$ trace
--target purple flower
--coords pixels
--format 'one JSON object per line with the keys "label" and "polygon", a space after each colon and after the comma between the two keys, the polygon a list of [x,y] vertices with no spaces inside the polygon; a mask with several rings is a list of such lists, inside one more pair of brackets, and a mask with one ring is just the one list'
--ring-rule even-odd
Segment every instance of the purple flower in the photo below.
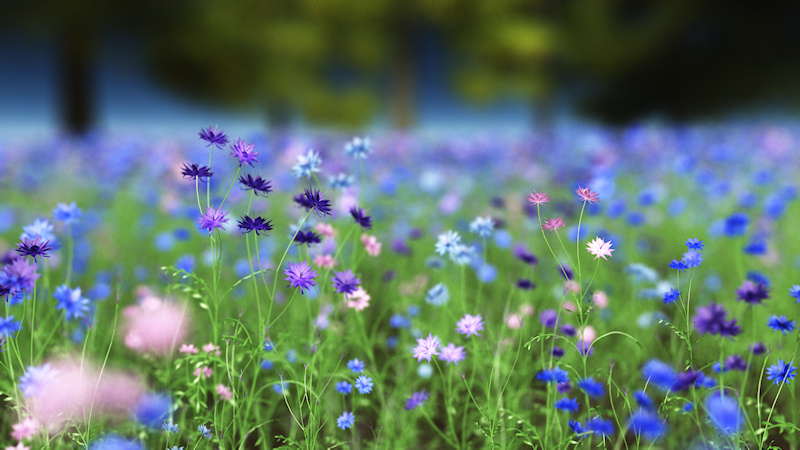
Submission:
{"label": "purple flower", "polygon": [[751,352],[755,355],[760,355],[765,353],[767,349],[765,345],[766,344],[760,343],[762,342],[757,342],[752,345],[749,348]]}
{"label": "purple flower", "polygon": [[530,265],[534,266],[538,264],[538,260],[534,254],[530,252],[522,245],[518,245],[514,248],[513,252],[516,257],[522,261]]}
{"label": "purple flower", "polygon": [[239,229],[243,231],[244,234],[254,231],[258,236],[260,232],[264,232],[272,230],[273,228],[270,220],[266,220],[261,217],[251,218],[247,215],[245,215],[239,220],[238,225]]}
{"label": "purple flower", "polygon": [[439,359],[448,363],[446,364],[455,363],[457,366],[460,361],[465,359],[466,355],[463,347],[461,346],[456,347],[453,343],[449,343],[448,346],[442,348],[439,355]]}
{"label": "purple flower", "polygon": [[11,295],[8,299],[9,305],[13,305],[21,301],[24,293],[29,292],[34,288],[35,281],[39,278],[39,274],[35,273],[36,265],[25,260],[19,257],[15,257],[13,261],[3,267],[3,271],[0,274],[0,283],[9,289]]}
{"label": "purple flower", "polygon": [[238,139],[231,147],[232,152],[231,152],[230,156],[238,158],[240,168],[243,164],[247,164],[252,167],[254,162],[258,162],[257,157],[259,153],[254,151],[254,144],[248,144],[242,139]]}
{"label": "purple flower", "polygon": [[295,196],[295,201],[308,210],[315,209],[319,217],[323,217],[332,214],[331,209],[330,200],[325,199],[320,190],[307,188],[304,192],[302,200],[300,200]]}
{"label": "purple flower", "polygon": [[305,232],[300,229],[296,234],[293,241],[299,245],[303,245],[304,244],[308,246],[312,244],[319,243],[321,242],[321,237],[313,232],[314,231],[309,231]]}
{"label": "purple flower", "polygon": [[208,167],[204,166],[199,166],[196,164],[188,164],[184,163],[182,169],[182,174],[184,178],[192,179],[193,180],[198,179],[203,182],[206,182],[208,178],[212,177],[213,174]]}
{"label": "purple flower", "polygon": [[260,193],[265,195],[272,191],[271,187],[270,182],[265,180],[258,176],[254,178],[251,174],[247,174],[239,177],[239,182],[247,189],[252,189],[254,194],[257,195]]}
{"label": "purple flower", "polygon": [[350,213],[354,219],[357,224],[361,227],[367,229],[371,229],[372,224],[371,223],[371,217],[365,215],[365,211],[362,209],[354,206],[350,209]]}
{"label": "purple flower", "polygon": [[760,304],[764,300],[769,298],[769,290],[764,283],[754,283],[749,280],[745,280],[740,287],[736,290],[737,300],[741,300],[751,305],[756,304]]}
{"label": "purple flower", "polygon": [[20,253],[22,257],[28,256],[32,256],[35,263],[37,256],[47,257],[51,256],[45,253],[52,250],[52,246],[48,246],[50,241],[41,242],[38,234],[33,240],[26,237],[22,237],[22,242],[15,244],[19,247],[15,250]]}
{"label": "purple flower", "polygon": [[418,338],[417,341],[418,345],[414,348],[413,356],[417,358],[420,363],[424,358],[429,363],[434,355],[439,355],[438,348],[440,344],[438,336],[433,336],[429,333],[428,338]]}
{"label": "purple flower", "polygon": [[480,314],[473,316],[469,314],[465,314],[465,316],[457,322],[457,326],[456,331],[459,333],[468,337],[471,335],[481,336],[478,332],[482,330],[484,323]]}
{"label": "purple flower", "polygon": [[693,320],[695,329],[701,334],[719,334],[720,336],[733,337],[741,333],[741,328],[736,323],[736,319],[726,321],[727,312],[722,305],[713,302],[706,306],[698,308]]}
{"label": "purple flower", "polygon": [[200,128],[202,130],[198,133],[201,139],[207,141],[209,146],[218,145],[216,146],[220,147],[228,143],[228,137],[224,134],[224,130],[218,132],[216,126],[209,126],[208,130]]}
{"label": "purple flower", "polygon": [[301,294],[312,286],[318,285],[314,279],[318,276],[317,272],[313,270],[311,266],[305,260],[298,263],[287,263],[288,268],[284,270],[284,274],[288,276],[284,280],[291,282],[288,287],[301,288]]}
{"label": "purple flower", "polygon": [[339,294],[351,294],[355,292],[361,282],[349,268],[344,272],[336,271],[331,279],[333,286]]}
{"label": "purple flower", "polygon": [[407,411],[423,405],[424,401],[428,400],[429,393],[425,390],[413,393],[411,397],[407,399],[405,408]]}
{"label": "purple flower", "polygon": [[732,370],[747,371],[747,363],[739,354],[735,354],[726,358],[725,366],[728,370]]}
{"label": "purple flower", "polygon": [[215,209],[209,206],[204,214],[201,214],[198,220],[201,229],[208,229],[210,235],[216,228],[223,228],[224,223],[228,222],[229,219],[225,217],[228,212],[222,212],[221,209]]}
{"label": "purple flower", "polygon": [[548,310],[543,310],[540,314],[540,321],[543,326],[550,328],[555,328],[558,315],[557,311],[550,309]]}

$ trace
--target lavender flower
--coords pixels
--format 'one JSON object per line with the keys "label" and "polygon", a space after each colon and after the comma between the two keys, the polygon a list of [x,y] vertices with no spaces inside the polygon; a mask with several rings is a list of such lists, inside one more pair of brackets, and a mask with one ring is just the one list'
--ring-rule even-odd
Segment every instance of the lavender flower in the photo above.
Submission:
{"label": "lavender flower", "polygon": [[482,318],[480,314],[473,316],[469,314],[465,314],[465,316],[457,322],[457,326],[456,331],[459,333],[468,337],[471,335],[481,336],[478,332],[483,329],[483,323]]}
{"label": "lavender flower", "polygon": [[449,343],[447,346],[442,348],[439,355],[439,359],[448,363],[446,364],[455,363],[457,366],[460,361],[464,360],[466,356],[466,352],[462,346],[456,346],[452,343]]}
{"label": "lavender flower", "polygon": [[210,235],[216,228],[223,228],[223,224],[228,222],[229,219],[226,216],[227,212],[222,212],[221,209],[215,209],[209,206],[204,214],[201,214],[198,220],[201,229],[208,229]]}
{"label": "lavender flower", "polygon": [[355,276],[349,268],[343,272],[336,271],[332,277],[331,280],[336,291],[341,294],[354,294],[360,283],[360,279]]}
{"label": "lavender flower", "polygon": [[209,129],[203,129],[198,133],[201,139],[209,143],[207,146],[211,146],[216,145],[220,147],[228,143],[228,138],[225,134],[223,130],[218,131],[216,126],[209,126]]}
{"label": "lavender flower", "polygon": [[288,268],[284,270],[284,274],[288,276],[284,280],[289,281],[290,283],[289,287],[300,288],[301,290],[301,294],[303,294],[305,290],[318,284],[314,279],[319,275],[305,260],[299,263],[287,263]]}
{"label": "lavender flower", "polygon": [[429,395],[428,392],[423,390],[418,392],[413,393],[411,397],[407,399],[405,408],[407,411],[423,405],[423,403],[427,400]]}
{"label": "lavender flower", "polygon": [[257,157],[259,153],[254,151],[254,144],[248,144],[242,139],[238,139],[231,147],[232,152],[231,152],[230,156],[235,157],[239,160],[239,164],[240,168],[244,164],[249,164],[252,168],[254,162],[258,162]]}
{"label": "lavender flower", "polygon": [[272,191],[271,187],[270,182],[265,180],[259,176],[254,177],[250,174],[246,174],[239,177],[239,182],[247,189],[251,189],[255,195],[262,194],[266,195],[268,193]]}
{"label": "lavender flower", "polygon": [[418,345],[414,350],[414,355],[418,360],[419,363],[424,359],[430,362],[434,355],[439,355],[438,348],[440,344],[438,336],[433,336],[429,333],[428,338],[418,338],[417,341]]}

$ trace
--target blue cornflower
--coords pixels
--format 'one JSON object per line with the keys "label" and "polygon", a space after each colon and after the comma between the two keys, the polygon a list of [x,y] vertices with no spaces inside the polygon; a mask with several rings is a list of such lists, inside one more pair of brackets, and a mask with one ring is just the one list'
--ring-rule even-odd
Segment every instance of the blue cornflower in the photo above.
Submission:
{"label": "blue cornflower", "polygon": [[480,238],[484,239],[489,238],[494,230],[494,223],[491,217],[488,216],[484,217],[479,217],[475,218],[473,222],[470,223],[469,228],[470,232],[477,234]]}
{"label": "blue cornflower", "polygon": [[634,398],[640,407],[647,409],[653,408],[653,401],[644,391],[640,390],[634,393]]}
{"label": "blue cornflower", "polygon": [[588,427],[595,435],[600,436],[604,438],[609,437],[614,433],[614,428],[613,423],[609,420],[605,420],[600,417],[595,417],[588,422]]}
{"label": "blue cornflower", "polygon": [[680,260],[672,259],[669,264],[670,268],[679,272],[688,269],[687,265],[684,261]]}
{"label": "blue cornflower", "polygon": [[56,238],[53,232],[54,226],[48,221],[44,219],[35,219],[33,223],[30,225],[23,227],[23,232],[20,236],[20,240],[26,238],[33,240],[38,235],[42,241],[50,241],[55,247],[56,243]]}
{"label": "blue cornflower", "polygon": [[235,157],[239,160],[239,168],[244,164],[248,164],[252,167],[254,162],[258,162],[257,158],[260,154],[254,151],[254,144],[247,144],[243,139],[239,139],[230,147],[232,151],[231,150],[230,156]]}
{"label": "blue cornflower", "polygon": [[472,260],[474,256],[475,252],[475,248],[472,246],[463,245],[459,244],[454,247],[450,253],[450,258],[457,264],[462,265],[469,264]]}
{"label": "blue cornflower", "polygon": [[345,410],[337,419],[337,426],[342,430],[353,427],[354,422],[354,414]]}
{"label": "blue cornflower", "polygon": [[369,394],[372,390],[374,384],[371,378],[365,375],[361,375],[356,379],[355,384],[356,388],[360,394]]}
{"label": "blue cornflower", "polygon": [[429,393],[425,390],[413,393],[411,397],[407,399],[405,408],[407,411],[423,405],[424,401],[428,400]]}
{"label": "blue cornflower", "polygon": [[767,325],[775,331],[780,331],[785,336],[787,332],[792,332],[795,328],[795,322],[787,319],[784,315],[780,316],[772,315],[769,319]]}
{"label": "blue cornflower", "polygon": [[179,431],[179,426],[171,421],[162,423],[162,429],[163,429],[169,433],[167,434],[173,435],[178,433]]}
{"label": "blue cornflower", "polygon": [[390,326],[394,328],[408,328],[411,326],[411,322],[409,318],[401,314],[394,314],[389,320]]}
{"label": "blue cornflower", "polygon": [[703,260],[703,254],[695,250],[690,250],[683,254],[682,260],[688,268],[695,268],[700,267],[700,265]]}
{"label": "blue cornflower", "polygon": [[0,317],[0,338],[13,338],[15,333],[21,329],[21,322],[15,322],[13,314],[5,318]]}
{"label": "blue cornflower", "polygon": [[447,286],[442,283],[438,283],[430,289],[428,291],[425,298],[426,302],[432,305],[436,306],[440,306],[446,303],[449,299],[449,292]]}
{"label": "blue cornflower", "polygon": [[564,370],[557,366],[551,369],[546,369],[539,372],[536,377],[539,380],[549,384],[554,384],[567,382],[569,378],[568,372]]}
{"label": "blue cornflower", "polygon": [[334,289],[341,294],[353,294],[359,286],[360,281],[350,269],[343,272],[335,271],[331,279]]}
{"label": "blue cornflower", "polygon": [[636,434],[644,437],[649,440],[653,441],[658,439],[667,433],[667,426],[663,420],[654,412],[644,409],[640,409],[632,414],[628,421],[629,428]]}
{"label": "blue cornflower", "polygon": [[371,150],[372,145],[371,140],[367,137],[363,138],[359,137],[354,137],[351,141],[345,144],[345,153],[350,156],[357,158],[365,159],[367,155]]}
{"label": "blue cornflower", "polygon": [[792,285],[789,290],[789,295],[797,300],[798,303],[800,303],[800,285]]}
{"label": "blue cornflower", "polygon": [[312,173],[319,172],[322,161],[317,153],[312,150],[308,150],[307,154],[298,156],[298,163],[294,166],[292,168],[293,173],[296,178],[307,177],[311,177]]}
{"label": "blue cornflower", "polygon": [[691,402],[686,402],[684,405],[683,410],[685,413],[689,413],[693,411],[694,409],[694,404]]}
{"label": "blue cornflower", "polygon": [[63,203],[59,203],[53,212],[54,219],[58,221],[64,222],[67,226],[77,222],[82,215],[81,209],[77,207],[75,202],[70,203],[72,204],[67,205]]}
{"label": "blue cornflower", "polygon": [[590,430],[586,428],[579,422],[573,419],[568,420],[568,425],[574,432],[578,437],[580,440],[583,436],[582,435],[589,432]]}
{"label": "blue cornflower", "polygon": [[91,443],[88,448],[90,450],[105,450],[109,449],[118,450],[145,450],[144,446],[140,441],[132,439],[127,439],[115,433],[110,433],[104,435],[97,440]]}
{"label": "blue cornflower", "polygon": [[334,177],[329,177],[328,180],[331,188],[336,189],[343,189],[348,188],[354,185],[355,183],[354,177],[346,174],[342,172]]}
{"label": "blue cornflower", "polygon": [[797,367],[794,366],[792,362],[787,363],[780,359],[766,370],[767,375],[767,379],[774,382],[774,384],[778,385],[782,382],[784,382],[788,385],[795,378]]}
{"label": "blue cornflower", "polygon": [[738,433],[745,421],[744,416],[737,400],[729,396],[715,392],[705,399],[705,405],[710,421],[721,434],[728,436]]}
{"label": "blue cornflower", "polygon": [[335,387],[335,390],[340,393],[344,395],[347,395],[351,393],[353,388],[353,385],[347,381],[342,381],[338,383],[337,383]]}
{"label": "blue cornflower", "polygon": [[554,407],[561,410],[571,413],[575,413],[579,409],[579,405],[577,400],[566,397],[560,399],[556,401]]}
{"label": "blue cornflower", "polygon": [[197,430],[201,433],[202,437],[206,439],[211,439],[213,435],[213,434],[210,429],[203,424],[197,426]]}
{"label": "blue cornflower", "polygon": [[727,236],[732,237],[741,236],[745,234],[749,221],[748,216],[742,213],[737,213],[733,214],[726,219],[724,223],[724,232]]}
{"label": "blue cornflower", "polygon": [[358,374],[364,371],[365,369],[365,364],[364,362],[357,359],[354,359],[347,362],[347,368],[353,372],[353,373]]}
{"label": "blue cornflower", "polygon": [[686,240],[685,243],[686,247],[690,250],[702,251],[704,245],[703,241],[700,241],[696,236],[695,238],[691,238]]}
{"label": "blue cornflower", "polygon": [[58,302],[56,308],[65,310],[67,320],[71,320],[76,318],[83,317],[89,310],[89,300],[81,296],[81,288],[70,289],[70,287],[64,284],[55,289],[53,296]]}
{"label": "blue cornflower", "polygon": [[460,236],[457,232],[450,230],[438,236],[438,240],[436,244],[436,253],[440,255],[451,254],[456,246],[460,244]]}
{"label": "blue cornflower", "polygon": [[650,359],[642,369],[642,376],[644,380],[654,385],[664,391],[670,390],[679,378],[673,368],[668,364],[656,359]]}
{"label": "blue cornflower", "polygon": [[665,304],[669,304],[674,302],[678,300],[680,297],[680,293],[676,288],[675,290],[674,288],[664,294],[663,301]]}
{"label": "blue cornflower", "polygon": [[148,393],[141,396],[137,403],[134,413],[135,419],[140,423],[151,428],[156,428],[168,418],[172,408],[172,400],[170,396],[164,393]]}
{"label": "blue cornflower", "polygon": [[225,134],[224,130],[218,131],[216,126],[209,126],[208,129],[201,129],[199,133],[200,138],[208,142],[207,146],[211,146],[216,145],[220,147],[228,143],[228,138]]}
{"label": "blue cornflower", "polygon": [[578,389],[579,388],[590,396],[594,398],[602,397],[605,393],[603,386],[600,382],[596,381],[592,378],[586,378],[577,382]]}

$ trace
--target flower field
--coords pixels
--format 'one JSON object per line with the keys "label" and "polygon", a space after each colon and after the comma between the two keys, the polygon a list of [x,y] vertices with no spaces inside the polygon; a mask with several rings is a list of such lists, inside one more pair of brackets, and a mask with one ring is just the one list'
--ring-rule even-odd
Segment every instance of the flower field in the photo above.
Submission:
{"label": "flower field", "polygon": [[680,128],[638,126],[617,133],[578,124],[553,134],[471,137],[392,134],[355,137],[335,133],[232,136],[216,125],[169,137],[98,134],[80,140],[56,137],[0,141],[2,180],[0,208],[0,292],[6,300],[0,315],[0,444],[7,449],[505,448],[711,449],[798,448],[796,377],[799,336],[796,323],[800,291],[797,184],[800,132],[787,125],[731,123]]}

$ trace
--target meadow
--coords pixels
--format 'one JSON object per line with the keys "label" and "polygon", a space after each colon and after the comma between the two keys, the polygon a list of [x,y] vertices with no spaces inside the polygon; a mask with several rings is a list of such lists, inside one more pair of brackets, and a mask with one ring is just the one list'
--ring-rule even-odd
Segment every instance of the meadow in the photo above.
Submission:
{"label": "meadow", "polygon": [[0,443],[7,449],[503,448],[714,449],[797,448],[796,361],[799,338],[795,320],[800,300],[800,240],[796,236],[800,131],[789,124],[731,122],[687,127],[637,126],[618,132],[583,125],[527,135],[425,136],[408,133],[356,137],[334,133],[234,136],[213,125],[191,135],[152,138],[134,134],[95,134],[79,139],[57,136],[0,142],[0,252],[0,293],[6,300],[0,319]]}

